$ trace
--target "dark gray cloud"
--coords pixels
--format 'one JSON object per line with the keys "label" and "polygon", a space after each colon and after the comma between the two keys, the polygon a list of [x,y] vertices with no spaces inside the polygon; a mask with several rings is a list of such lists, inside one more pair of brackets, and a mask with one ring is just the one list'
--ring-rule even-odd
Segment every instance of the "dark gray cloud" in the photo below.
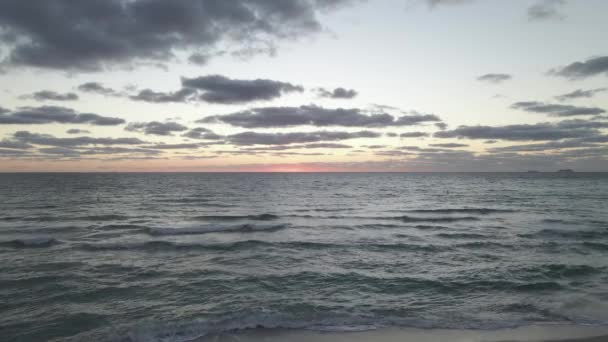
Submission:
{"label": "dark gray cloud", "polygon": [[520,125],[495,126],[461,126],[453,130],[437,132],[433,135],[438,138],[453,138],[486,139],[516,141],[545,141],[596,136],[600,133],[599,129],[608,127],[608,123],[594,121],[578,120],[568,120],[555,123],[522,124]]}
{"label": "dark gray cloud", "polygon": [[571,79],[581,79],[597,75],[604,74],[608,75],[608,56],[601,56],[599,57],[594,57],[582,62],[575,62],[566,66],[553,69],[549,71],[549,74],[565,77]]}
{"label": "dark gray cloud", "polygon": [[141,62],[159,63],[175,57],[174,52],[182,50],[212,51],[220,45],[235,46],[237,50],[247,49],[255,51],[258,46],[273,45],[273,41],[294,38],[321,31],[322,27],[318,19],[319,11],[329,11],[349,2],[349,0],[304,0],[292,1],[236,0],[231,1],[207,0],[172,1],[158,0],[79,0],[58,0],[35,2],[19,0],[1,0],[0,5],[0,26],[4,32],[0,39],[8,49],[6,64],[70,70],[100,70],[117,64],[132,65]]}
{"label": "dark gray cloud", "polygon": [[316,90],[319,97],[337,99],[352,99],[358,95],[357,91],[353,89],[347,89],[340,87],[333,90],[328,90],[324,88],[317,88]]}
{"label": "dark gray cloud", "polygon": [[160,144],[149,145],[143,146],[143,148],[152,149],[163,150],[184,149],[197,149],[203,146],[203,145],[196,143],[184,143],[174,144],[158,143]]}
{"label": "dark gray cloud", "polygon": [[590,98],[599,93],[603,92],[608,91],[608,88],[595,88],[597,89],[584,90],[580,89],[564,94],[557,96],[555,96],[555,98],[561,101],[565,101],[574,99],[583,98]]}
{"label": "dark gray cloud", "polygon": [[424,132],[408,132],[404,133],[400,133],[399,137],[404,138],[416,138],[423,137],[427,137],[431,134]]}
{"label": "dark gray cloud", "polygon": [[175,122],[163,122],[154,121],[150,122],[137,122],[129,123],[125,128],[126,131],[137,132],[143,133],[147,135],[155,135],[166,136],[173,135],[174,132],[182,132],[187,130],[188,128],[185,126]]}
{"label": "dark gray cloud", "polygon": [[71,138],[59,138],[46,134],[33,133],[28,131],[19,131],[13,134],[13,140],[28,144],[59,147],[73,147],[93,145],[103,145],[107,146],[112,145],[135,145],[144,144],[145,142],[136,138],[97,138],[84,136]]}
{"label": "dark gray cloud", "polygon": [[193,64],[195,64],[201,66],[207,65],[212,56],[207,54],[198,53],[194,53],[189,56],[188,61]]}
{"label": "dark gray cloud", "polygon": [[209,103],[230,104],[237,104],[255,101],[276,99],[286,93],[297,92],[302,92],[305,88],[290,83],[264,79],[247,80],[233,79],[220,75],[211,75],[194,78],[183,78],[182,81],[183,90],[197,90],[203,92],[197,97],[201,100]]}
{"label": "dark gray cloud", "polygon": [[537,20],[558,19],[562,19],[565,17],[560,12],[561,7],[566,4],[566,0],[540,0],[535,4],[529,7],[527,12],[529,20]]}
{"label": "dark gray cloud", "polygon": [[477,80],[485,82],[494,83],[501,83],[505,81],[513,79],[512,78],[512,76],[508,74],[494,73],[489,73],[491,74],[487,74],[477,77]]}
{"label": "dark gray cloud", "polygon": [[142,89],[139,93],[135,95],[129,96],[130,99],[137,101],[141,101],[155,103],[183,102],[186,102],[194,100],[197,93],[196,90],[184,88],[179,90],[175,92],[157,92],[150,89]]}
{"label": "dark gray cloud", "polygon": [[549,115],[559,117],[579,116],[594,115],[604,114],[606,111],[600,108],[594,107],[581,107],[569,105],[549,104],[533,101],[529,101],[525,102],[518,102],[513,104],[510,108],[523,110],[528,112],[548,114]]}
{"label": "dark gray cloud", "polygon": [[102,83],[96,82],[88,82],[78,86],[78,90],[82,92],[91,93],[107,96],[123,96],[124,94],[111,88],[105,87]]}
{"label": "dark gray cloud", "polygon": [[200,127],[196,128],[194,128],[184,133],[182,136],[185,137],[193,139],[204,140],[218,140],[224,138],[220,135],[219,135],[208,129]]}
{"label": "dark gray cloud", "polygon": [[85,124],[105,126],[112,126],[124,124],[125,120],[118,118],[101,116],[101,115],[89,113],[78,113],[72,109],[64,107],[52,106],[42,106],[40,107],[21,107],[14,111],[11,111],[0,114],[0,124],[23,124],[27,125],[56,123],[73,124]]}
{"label": "dark gray cloud", "polygon": [[462,4],[474,1],[472,0],[424,0],[430,5],[428,6],[433,7],[443,5],[453,5]]}
{"label": "dark gray cloud", "polygon": [[439,122],[434,124],[438,129],[443,130],[447,129],[448,125],[447,124],[442,122]]}
{"label": "dark gray cloud", "polygon": [[24,95],[20,96],[20,98],[25,99],[32,99],[38,101],[75,101],[79,99],[78,95],[74,93],[59,93],[54,91],[46,90],[42,90],[44,91],[39,91],[32,94]]}
{"label": "dark gray cloud", "polygon": [[313,143],[327,141],[335,141],[359,138],[376,138],[381,136],[380,133],[369,131],[350,132],[328,131],[319,131],[315,132],[304,132],[282,133],[271,133],[245,132],[227,136],[227,140],[232,144],[245,146],[250,145],[285,145],[297,143]]}
{"label": "dark gray cloud", "polygon": [[330,126],[359,127],[411,126],[428,122],[436,122],[441,120],[438,116],[430,114],[413,114],[396,117],[386,113],[373,114],[356,108],[348,109],[328,109],[314,105],[296,107],[261,107],[225,115],[210,116],[197,122],[208,123],[220,122],[239,127],[252,128],[286,127],[308,125],[321,127]]}
{"label": "dark gray cloud", "polygon": [[65,132],[68,134],[88,134],[91,132],[87,130],[77,129],[70,129]]}
{"label": "dark gray cloud", "polygon": [[468,144],[452,143],[438,143],[436,144],[430,144],[430,146],[444,148],[457,148],[466,147],[470,146]]}
{"label": "dark gray cloud", "polygon": [[551,141],[542,143],[509,146],[503,147],[498,147],[490,149],[489,151],[494,153],[503,152],[520,152],[543,151],[570,149],[575,149],[587,147],[591,147],[608,142],[608,135],[599,135],[586,138],[569,139],[560,141]]}
{"label": "dark gray cloud", "polygon": [[34,148],[33,147],[32,145],[22,141],[16,140],[2,139],[4,140],[0,140],[0,148],[9,149],[20,149],[18,150]]}
{"label": "dark gray cloud", "polygon": [[218,104],[239,104],[256,101],[267,101],[280,97],[285,94],[295,92],[301,92],[305,89],[300,86],[289,83],[265,79],[243,80],[239,79],[231,79],[227,77],[219,75],[211,75],[194,78],[182,78],[182,88],[174,92],[159,92],[148,89],[143,89],[137,94],[128,97],[133,100],[155,103],[180,102],[194,102],[199,101]]}

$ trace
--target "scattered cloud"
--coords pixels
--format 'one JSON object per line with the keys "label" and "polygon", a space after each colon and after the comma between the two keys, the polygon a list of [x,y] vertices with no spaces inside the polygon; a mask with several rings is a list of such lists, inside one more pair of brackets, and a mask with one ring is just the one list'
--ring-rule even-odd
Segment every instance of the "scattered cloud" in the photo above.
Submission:
{"label": "scattered cloud", "polygon": [[27,131],[19,131],[13,134],[13,140],[29,144],[60,147],[74,147],[92,145],[138,145],[146,142],[136,138],[98,138],[85,136],[69,138],[59,138],[46,134],[34,133]]}
{"label": "scattered cloud", "polygon": [[124,94],[111,88],[105,87],[102,83],[96,82],[88,82],[82,84],[78,86],[78,90],[82,92],[88,93],[92,93],[101,95],[106,96],[124,96]]}
{"label": "scattered cloud", "polygon": [[584,90],[580,89],[573,91],[569,93],[564,94],[554,97],[560,101],[565,101],[574,99],[585,98],[590,98],[596,95],[596,94],[608,91],[608,88],[595,88],[597,89]]}
{"label": "scattered cloud", "polygon": [[409,126],[432,122],[442,121],[438,116],[431,114],[423,114],[415,113],[398,117],[385,113],[373,114],[357,108],[345,109],[341,108],[335,109],[329,109],[314,105],[307,105],[298,107],[262,107],[224,115],[211,116],[198,121],[202,123],[215,123],[219,122],[229,124],[233,126],[248,128],[258,128],[287,127],[307,125],[320,127],[331,126],[356,127],[378,127],[401,126]]}
{"label": "scattered cloud", "polygon": [[350,99],[355,98],[358,94],[357,90],[351,89],[347,89],[340,87],[332,90],[328,90],[324,88],[317,88],[316,91],[319,97],[325,98],[338,99]]}
{"label": "scattered cloud", "polygon": [[608,123],[594,121],[578,120],[566,120],[556,123],[549,123],[527,124],[500,126],[461,126],[453,130],[436,132],[433,137],[442,138],[462,138],[473,139],[496,140],[519,141],[545,141],[596,136],[600,134],[599,129],[608,127]]}
{"label": "scattered cloud", "polygon": [[218,140],[224,138],[220,135],[219,135],[208,129],[200,127],[198,127],[189,130],[182,135],[184,137],[200,140]]}
{"label": "scattered cloud", "polygon": [[53,91],[48,90],[39,91],[34,93],[20,96],[20,98],[25,99],[32,99],[38,101],[75,101],[79,99],[78,95],[74,93],[60,93]]}
{"label": "scattered cloud", "polygon": [[565,17],[560,11],[562,7],[566,4],[566,0],[541,0],[533,5],[529,7],[527,13],[530,20],[564,19]]}
{"label": "scattered cloud", "polygon": [[201,100],[209,103],[230,104],[237,104],[262,100],[271,100],[292,92],[301,92],[305,89],[300,86],[289,83],[263,79],[247,80],[233,79],[220,75],[212,75],[194,78],[182,78],[182,86],[186,89],[195,89],[202,92],[198,97]]}
{"label": "scattered cloud", "polygon": [[454,143],[438,143],[436,144],[430,144],[430,146],[444,148],[459,148],[466,147],[470,146],[468,144]]}
{"label": "scattered cloud", "polygon": [[408,132],[404,133],[400,133],[399,137],[404,138],[415,138],[426,137],[430,136],[430,134],[425,132]]}
{"label": "scattered cloud", "polygon": [[552,69],[547,73],[553,75],[568,78],[573,80],[586,78],[602,74],[608,75],[608,56],[602,56],[598,57],[594,57],[582,62],[575,62],[565,66]]}
{"label": "scattered cloud", "polygon": [[182,89],[175,92],[171,92],[165,93],[161,92],[157,92],[150,89],[142,89],[138,94],[129,96],[131,100],[148,102],[153,103],[185,102],[193,100],[196,94],[196,91],[192,89]]}
{"label": "scattered cloud", "polygon": [[350,132],[328,131],[304,132],[282,133],[262,133],[249,131],[227,136],[227,140],[234,145],[285,145],[297,143],[310,143],[328,141],[335,141],[362,138],[377,138],[381,136],[380,133],[369,131]]}
{"label": "scattered cloud", "polygon": [[529,112],[546,114],[558,117],[581,116],[592,115],[597,115],[605,113],[606,111],[600,108],[594,107],[581,107],[569,105],[551,104],[546,104],[541,102],[531,101],[526,102],[518,102],[513,104],[510,108],[522,110]]}
{"label": "scattered cloud", "polygon": [[137,122],[129,123],[125,128],[126,131],[137,132],[143,133],[147,135],[153,135],[168,136],[173,135],[174,132],[182,132],[187,130],[188,128],[185,126],[175,122],[163,122],[154,121],[150,122]]}
{"label": "scattered cloud", "polygon": [[18,124],[23,125],[46,124],[54,123],[73,124],[86,124],[104,126],[112,126],[124,124],[125,120],[113,117],[107,117],[91,113],[79,113],[70,108],[54,106],[42,106],[40,107],[21,107],[14,111],[7,111],[0,114],[0,125],[5,124]]}
{"label": "scattered cloud", "polygon": [[65,132],[68,134],[88,134],[91,132],[87,130],[77,129],[70,129]]}
{"label": "scattered cloud", "polygon": [[508,74],[495,73],[491,73],[489,74],[485,74],[478,77],[477,76],[477,80],[490,83],[498,84],[512,79],[512,76]]}

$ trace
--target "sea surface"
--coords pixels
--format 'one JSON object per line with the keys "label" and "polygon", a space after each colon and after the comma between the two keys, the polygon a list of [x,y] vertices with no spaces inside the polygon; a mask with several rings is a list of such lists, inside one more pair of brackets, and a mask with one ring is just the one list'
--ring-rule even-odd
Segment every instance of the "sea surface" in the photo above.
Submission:
{"label": "sea surface", "polygon": [[0,336],[1,341],[189,341],[210,334],[248,329],[308,329],[318,331],[355,331],[387,327],[493,329],[541,324],[608,325],[608,174],[508,173],[425,173],[193,174],[0,174]]}

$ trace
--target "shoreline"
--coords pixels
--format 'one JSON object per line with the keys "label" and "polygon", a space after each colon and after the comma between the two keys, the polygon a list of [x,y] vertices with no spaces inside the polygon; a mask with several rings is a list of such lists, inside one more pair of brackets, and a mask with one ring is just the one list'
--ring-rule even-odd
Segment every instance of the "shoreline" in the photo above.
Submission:
{"label": "shoreline", "polygon": [[441,341],[458,342],[604,342],[608,341],[608,327],[602,326],[548,325],[537,325],[510,329],[488,330],[425,329],[407,328],[382,328],[374,330],[347,332],[322,332],[309,330],[289,329],[251,329],[230,333],[215,334],[206,336],[193,340],[193,342],[227,341],[256,342],[281,342],[285,341],[294,342],[365,342],[369,341],[380,342],[437,342]]}

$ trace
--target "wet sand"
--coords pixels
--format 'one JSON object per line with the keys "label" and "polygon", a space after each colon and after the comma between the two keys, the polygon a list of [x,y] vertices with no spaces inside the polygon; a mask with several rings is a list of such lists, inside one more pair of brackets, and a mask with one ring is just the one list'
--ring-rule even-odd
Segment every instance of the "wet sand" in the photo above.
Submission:
{"label": "wet sand", "polygon": [[238,332],[204,337],[197,340],[197,342],[206,342],[210,341],[225,342],[231,341],[252,342],[369,342],[481,342],[608,342],[608,327],[566,326],[552,326],[548,325],[491,331],[481,330],[443,330],[405,329],[391,328],[357,332],[318,332],[302,330],[254,329]]}

